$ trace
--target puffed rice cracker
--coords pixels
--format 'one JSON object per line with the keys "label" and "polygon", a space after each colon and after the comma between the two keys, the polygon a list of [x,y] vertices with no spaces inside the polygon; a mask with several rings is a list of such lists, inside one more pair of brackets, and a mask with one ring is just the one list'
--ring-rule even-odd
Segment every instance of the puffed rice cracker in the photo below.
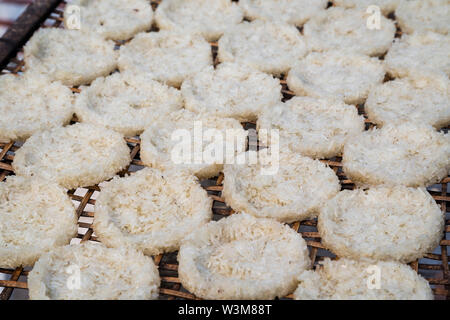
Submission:
{"label": "puffed rice cracker", "polygon": [[72,238],[76,236],[78,228],[75,209],[65,190],[56,184],[41,179],[16,176],[9,176],[5,182],[0,183],[0,268],[15,268],[21,266],[32,266],[37,259],[44,253],[54,250],[58,247],[68,244]]}
{"label": "puffed rice cracker", "polygon": [[141,253],[129,248],[108,248],[98,243],[89,242],[80,244],[75,244],[59,248],[41,257],[29,275],[28,281],[30,300],[144,300],[157,299],[160,282],[159,272],[151,257],[146,257]]}
{"label": "puffed rice cracker", "polygon": [[114,50],[114,42],[110,40],[106,40],[97,33],[55,28],[41,28],[35,33],[24,47],[24,55],[25,69],[29,72],[33,72],[47,76],[51,80],[56,80],[68,86],[76,86],[84,84],[88,84],[98,77],[107,75],[116,69],[117,65],[118,51]]}
{"label": "puffed rice cracker", "polygon": [[294,299],[301,300],[378,300],[433,300],[433,293],[427,281],[407,265],[396,262],[378,262],[374,263],[362,262],[346,259],[341,259],[334,261],[326,258],[315,271],[304,271],[299,278],[300,283],[293,295]]}
{"label": "puffed rice cracker", "polygon": [[130,162],[130,151],[122,135],[106,128],[83,123],[79,123],[69,126],[40,132],[31,136],[15,154],[12,165],[16,174],[23,176],[38,176],[50,181],[55,181],[67,189],[72,189],[83,186],[90,186],[111,178],[117,173],[127,167]]}
{"label": "puffed rice cracker", "polygon": [[145,0],[73,0],[70,4],[65,7],[64,16],[64,23],[66,28],[71,29],[79,29],[83,31],[98,33],[107,39],[116,40],[127,40],[131,38],[139,32],[145,31],[151,28],[153,17],[153,11],[149,1]]}
{"label": "puffed rice cracker", "polygon": [[205,37],[209,41],[214,41],[220,38],[225,31],[230,28],[239,23],[243,20],[243,13],[236,3],[229,0],[166,0],[161,2],[157,8],[155,15],[155,19],[158,27],[162,30],[182,30],[183,32],[198,33]]}
{"label": "puffed rice cracker", "polygon": [[297,284],[296,278],[305,270],[310,267],[311,262],[309,258],[306,244],[301,235],[289,227],[271,219],[258,219],[244,213],[230,216],[217,222],[211,222],[198,230],[187,238],[181,247],[178,256],[179,266],[178,271],[180,280],[183,286],[198,297],[206,299],[272,299],[276,297],[282,297],[292,292]]}
{"label": "puffed rice cracker", "polygon": [[141,33],[137,35],[128,43],[121,48],[118,63],[120,72],[129,71],[136,74],[140,73],[144,73],[153,79],[163,82],[171,86],[180,87],[185,78],[201,70],[207,66],[212,65],[212,57],[211,46],[201,35],[195,34],[183,33],[180,31],[172,31],[162,30],[158,32]]}
{"label": "puffed rice cracker", "polygon": [[100,241],[110,247],[132,247],[143,252],[147,255],[154,255],[177,250],[185,237],[210,221],[212,214],[212,201],[194,176],[182,170],[166,170],[162,171],[152,168],[146,168],[123,178],[117,177],[100,188],[101,192],[96,202],[93,228]]}
{"label": "puffed rice cracker", "polygon": [[302,36],[296,27],[281,23],[266,22],[260,20],[256,20],[252,22],[244,22],[226,31],[219,41],[218,58],[220,62],[234,62],[248,65],[258,70],[276,75],[279,75],[288,71],[291,66],[292,62],[301,58],[307,53],[306,44]]}
{"label": "puffed rice cracker", "polygon": [[424,189],[417,189],[400,186],[393,187],[378,187],[367,190],[358,189],[342,191],[320,208],[320,213],[318,221],[318,229],[322,240],[322,244],[338,256],[358,260],[362,259],[372,261],[389,260],[407,263],[420,259],[427,253],[432,251],[438,246],[443,234],[444,224],[444,216],[441,210],[429,193]]}

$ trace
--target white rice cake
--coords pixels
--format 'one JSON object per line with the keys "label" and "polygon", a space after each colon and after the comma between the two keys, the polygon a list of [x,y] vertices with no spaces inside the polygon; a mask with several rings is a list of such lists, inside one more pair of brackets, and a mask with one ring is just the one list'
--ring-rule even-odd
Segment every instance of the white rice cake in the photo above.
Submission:
{"label": "white rice cake", "polygon": [[12,268],[23,266],[32,266],[41,255],[69,243],[71,239],[77,235],[77,217],[74,207],[65,190],[56,184],[41,179],[15,176],[8,176],[6,182],[0,182],[0,268]]}
{"label": "white rice cake", "polygon": [[70,4],[65,7],[64,16],[64,24],[67,29],[76,29],[88,32],[95,32],[107,39],[116,40],[127,40],[131,38],[136,34],[140,32],[150,30],[153,18],[153,11],[149,1],[145,0],[73,0]]}
{"label": "white rice cake", "polygon": [[342,51],[331,51],[322,53],[314,52],[296,62],[289,72],[287,79],[288,86],[296,95],[303,96],[309,96],[318,98],[329,97],[335,99],[342,99],[348,104],[359,104],[364,102],[372,88],[383,81],[385,75],[385,71],[382,62],[374,57]]}
{"label": "white rice cake", "polygon": [[81,87],[81,93],[77,95],[75,106],[75,111],[77,116],[80,121],[94,124],[115,130],[127,136],[133,136],[141,133],[159,117],[163,116],[175,111],[180,110],[183,106],[183,100],[180,92],[176,89],[152,80],[144,74],[134,74],[127,72],[123,73],[115,73],[107,77],[98,78],[88,87]]}
{"label": "white rice cake", "polygon": [[410,122],[427,124],[440,128],[450,124],[450,82],[446,75],[437,73],[430,75],[423,74],[408,78],[398,79],[381,84],[374,88],[370,93],[364,107],[369,119],[373,122],[380,125],[391,123],[397,123]]}
{"label": "white rice cake", "polygon": [[271,219],[258,219],[244,213],[232,215],[217,222],[211,222],[186,238],[180,249],[178,256],[179,265],[178,270],[179,278],[183,286],[198,297],[205,299],[262,299],[266,300],[284,296],[292,292],[297,284],[297,277],[311,265],[306,244],[301,235],[287,225],[281,224]]}
{"label": "white rice cake", "polygon": [[235,211],[248,213],[256,217],[267,218],[272,218],[282,222],[288,222],[301,221],[316,216],[320,207],[328,200],[337,194],[340,190],[339,180],[333,170],[318,160],[314,160],[286,150],[282,149],[278,158],[264,159],[259,150],[259,160],[257,164],[248,163],[242,164],[226,164],[224,168],[224,176],[222,196],[227,204]]}
{"label": "white rice cake", "polygon": [[243,21],[243,15],[242,11],[236,3],[229,0],[164,0],[158,6],[155,13],[155,18],[157,26],[162,30],[179,30],[183,32],[200,34],[209,41],[215,41],[219,39],[226,30]]}
{"label": "white rice cake", "polygon": [[[223,168],[223,163],[227,161],[227,157],[234,157],[235,153],[245,151],[247,134],[240,122],[234,119],[215,116],[209,116],[199,115],[186,110],[180,110],[165,118],[161,118],[145,130],[141,137],[141,148],[140,153],[142,162],[148,166],[163,169],[174,168],[187,170],[201,179],[217,176]],[[234,143],[227,146],[227,139],[234,139]]]}
{"label": "white rice cake", "polygon": [[449,25],[450,17],[450,0],[409,0],[407,1],[401,1],[395,13],[396,19],[402,31],[402,32],[409,33],[431,31],[447,35],[450,29]]}
{"label": "white rice cake", "polygon": [[395,41],[392,47],[387,54],[384,60],[387,72],[393,77],[397,78],[408,77],[413,77],[418,74],[427,74],[444,73],[450,77],[450,37],[432,32],[426,33],[415,33],[411,35],[403,35],[401,39]]}
{"label": "white rice cake", "polygon": [[185,108],[194,112],[201,114],[208,114],[220,117],[225,117],[234,118],[240,121],[255,121],[261,112],[271,109],[274,105],[280,102],[282,97],[280,81],[272,76],[246,66],[227,62],[218,65],[215,69],[211,66],[190,77],[183,82],[181,89],[185,104]]}
{"label": "white rice cake", "polygon": [[282,22],[298,26],[302,25],[312,17],[321,12],[324,11],[328,4],[328,0],[250,0],[240,0],[239,5],[243,10],[246,18],[253,20],[258,19],[276,22]]}
{"label": "white rice cake", "polygon": [[117,177],[102,186],[100,194],[96,201],[93,228],[100,241],[110,247],[133,247],[147,255],[155,255],[178,250],[183,238],[196,230],[211,220],[212,216],[212,199],[208,197],[207,193],[200,185],[194,176],[182,170],[162,171],[152,168],[145,168],[123,178]]}
{"label": "white rice cake", "polygon": [[44,75],[53,81],[61,81],[64,85],[71,86],[76,86],[84,84],[88,84],[98,77],[107,75],[116,69],[117,65],[118,51],[114,50],[115,43],[110,40],[106,40],[100,35],[96,33],[73,30],[54,28],[42,28],[35,32],[24,48],[24,56],[25,68],[28,72],[32,72]]}
{"label": "white rice cake", "polygon": [[413,187],[419,187],[431,185],[439,182],[446,177],[450,169],[450,136],[440,132],[436,132],[434,127],[412,123],[405,123],[400,125],[386,125],[379,129],[372,129],[349,139],[344,148],[343,157],[343,169],[346,175],[357,185],[364,187],[378,185],[403,185]]}
{"label": "white rice cake", "polygon": [[10,74],[0,75],[0,111],[2,115],[0,119],[0,139],[7,141],[21,140],[25,140],[34,133],[68,124],[72,118],[74,110],[73,105],[73,95],[70,89],[58,82],[50,82],[44,76],[32,75],[26,73],[22,76],[17,76]]}
{"label": "white rice cake", "polygon": [[339,7],[332,7],[309,20],[304,26],[303,33],[310,49],[314,51],[341,50],[345,50],[349,52],[358,53],[374,56],[378,56],[384,54],[391,47],[395,34],[396,29],[393,21],[381,15],[380,18],[379,29],[375,26],[369,28],[370,20],[370,14],[366,13],[366,10],[356,9],[347,9]]}
{"label": "white rice cake", "polygon": [[279,104],[274,107],[264,110],[258,120],[257,125],[257,130],[278,130],[280,147],[307,156],[315,158],[331,158],[335,156],[341,155],[345,143],[349,137],[359,134],[364,130],[364,118],[358,114],[357,108],[352,105],[348,105],[339,100],[327,99],[323,98],[321,99],[306,97],[294,97],[285,103]]}
{"label": "white rice cake", "polygon": [[376,6],[380,9],[383,14],[387,15],[391,13],[395,12],[395,10],[398,6],[403,0],[333,0],[334,4],[339,7],[350,8],[355,8],[359,9],[366,10],[371,6]]}
{"label": "white rice cake", "polygon": [[129,71],[136,74],[140,73],[144,73],[151,78],[175,87],[180,87],[184,79],[212,64],[212,52],[210,44],[200,35],[196,34],[182,33],[179,31],[169,31],[163,30],[158,32],[141,33],[135,36],[133,40],[121,47],[118,63],[120,72]]}
{"label": "white rice cake", "polygon": [[322,240],[322,244],[338,256],[357,260],[361,259],[373,261],[388,260],[408,263],[421,258],[427,253],[432,251],[438,246],[443,234],[444,226],[444,214],[429,193],[424,189],[417,189],[400,186],[393,187],[377,187],[367,190],[358,189],[342,191],[321,207],[318,223],[318,229]]}
{"label": "white rice cake", "polygon": [[50,181],[55,181],[67,189],[94,185],[111,178],[118,172],[126,168],[131,161],[130,156],[130,151],[122,135],[106,128],[83,123],[78,123],[70,126],[40,132],[31,136],[16,153],[12,164],[15,174],[22,176],[38,176]]}
{"label": "white rice cake", "polygon": [[362,262],[346,259],[340,259],[336,261],[332,261],[327,257],[315,271],[304,271],[299,278],[300,283],[293,296],[297,300],[410,300],[433,300],[433,293],[427,281],[407,265],[396,262],[378,262],[374,263]]}
{"label": "white rice cake", "polygon": [[28,281],[30,300],[144,300],[157,299],[160,283],[159,272],[151,257],[146,257],[141,253],[129,248],[108,248],[101,244],[92,242],[75,244],[59,248],[41,257],[29,275]]}
{"label": "white rice cake", "polygon": [[292,62],[302,58],[307,52],[306,44],[302,36],[296,27],[287,24],[268,22],[258,20],[251,22],[244,22],[226,31],[219,41],[218,58],[220,62],[235,62],[241,64],[246,64],[258,70],[276,75],[279,75],[287,72],[291,66]]}

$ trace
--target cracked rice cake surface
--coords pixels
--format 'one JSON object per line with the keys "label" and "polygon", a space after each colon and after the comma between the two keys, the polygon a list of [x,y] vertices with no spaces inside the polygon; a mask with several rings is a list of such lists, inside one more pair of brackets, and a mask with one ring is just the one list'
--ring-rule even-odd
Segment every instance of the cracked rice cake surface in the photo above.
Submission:
{"label": "cracked rice cake surface", "polygon": [[282,222],[293,222],[307,219],[317,215],[319,208],[329,199],[338,193],[340,189],[339,181],[333,170],[318,160],[314,160],[286,150],[281,149],[278,159],[272,155],[265,156],[264,150],[258,152],[258,163],[254,164],[249,160],[244,164],[226,164],[224,168],[224,176],[222,196],[227,204],[235,211],[245,212],[254,216],[264,218],[272,218]]}
{"label": "cracked rice cake surface", "polygon": [[178,256],[179,265],[178,272],[183,286],[198,297],[206,299],[272,299],[276,297],[282,297],[292,292],[297,284],[297,278],[302,271],[308,269],[311,265],[306,244],[301,235],[287,225],[283,225],[271,219],[258,219],[244,213],[240,213],[205,225],[187,238],[181,247]]}
{"label": "cracked rice cake surface", "polygon": [[71,86],[76,86],[89,83],[99,76],[106,76],[116,69],[117,65],[118,51],[114,51],[114,42],[110,40],[106,40],[101,36],[95,33],[84,32],[77,30],[71,30],[55,28],[46,28],[37,30],[24,47],[24,54],[25,70],[28,72],[33,72],[44,75],[53,81],[61,81],[64,85]]}
{"label": "cracked rice cake surface", "polygon": [[294,299],[301,300],[378,300],[433,300],[433,293],[427,281],[407,265],[396,262],[378,262],[374,263],[362,262],[346,259],[341,259],[334,261],[326,258],[315,271],[306,271],[301,274],[299,278],[300,283],[293,295]]}
{"label": "cracked rice cake surface", "polygon": [[253,20],[258,19],[276,22],[283,22],[299,26],[303,24],[312,17],[325,9],[328,2],[327,0],[250,0],[240,0],[239,5],[244,11],[246,18]]}
{"label": "cracked rice cake surface", "polygon": [[303,155],[315,158],[330,158],[336,156],[341,155],[344,145],[348,137],[361,133],[364,129],[364,120],[363,116],[359,116],[356,107],[352,105],[348,105],[341,101],[337,100],[323,98],[319,99],[307,97],[294,97],[286,102],[264,110],[258,119],[257,126],[257,130],[278,130],[280,147],[285,148]]}
{"label": "cracked rice cake surface", "polygon": [[3,115],[0,119],[0,138],[6,140],[25,140],[36,132],[68,124],[72,118],[73,112],[73,95],[70,89],[58,82],[51,82],[42,76],[25,74],[21,76],[15,76],[11,74],[7,74],[0,76],[0,111]]}
{"label": "cracked rice cake surface", "polygon": [[[106,39],[117,40],[127,40],[133,37],[136,33],[148,30],[152,27],[153,11],[149,1],[145,0],[73,0],[70,4],[65,7],[64,16],[64,24],[67,29],[78,28],[83,31],[98,33]],[[78,26],[75,22],[79,22]]]}
{"label": "cracked rice cake surface", "polygon": [[333,1],[336,6],[340,6],[346,8],[354,8],[366,10],[371,6],[378,6],[382,12],[386,15],[395,11],[395,10],[402,1],[403,0],[335,0]]}
{"label": "cracked rice cake surface", "polygon": [[305,96],[310,96],[318,98],[327,97],[343,99],[347,104],[359,104],[364,102],[372,88],[383,81],[385,75],[385,71],[382,62],[374,57],[370,57],[360,54],[346,52],[339,50],[340,51],[320,52],[314,52],[301,59],[294,63],[288,74],[287,81],[288,86],[296,95]]}
{"label": "cracked rice cake surface", "polygon": [[373,122],[380,125],[391,123],[398,123],[409,122],[429,124],[439,129],[444,126],[450,124],[450,82],[445,74],[434,73],[429,75],[425,74],[416,75],[413,77],[398,79],[381,84],[372,89],[365,103],[364,107],[369,119]]}
{"label": "cracked rice cake surface", "polygon": [[[247,133],[238,120],[216,116],[196,114],[186,110],[180,110],[165,118],[161,118],[145,130],[141,137],[141,159],[145,165],[162,169],[167,168],[186,169],[200,179],[213,177],[219,174],[225,162],[236,153],[245,151]],[[235,144],[226,144],[226,140],[231,138],[235,139]]]}
{"label": "cracked rice cake surface", "polygon": [[282,99],[280,81],[272,76],[246,66],[227,62],[218,65],[215,69],[211,66],[192,76],[183,82],[181,89],[185,103],[185,108],[194,112],[224,117],[234,118],[240,121],[255,121],[260,113],[271,108]]}
{"label": "cracked rice cake surface", "polygon": [[368,28],[368,18],[370,15],[365,10],[355,9],[347,9],[339,7],[332,7],[310,19],[304,26],[303,31],[304,36],[308,44],[309,49],[313,51],[342,50],[346,50],[350,52],[364,54],[372,56],[378,56],[384,54],[391,46],[395,33],[396,28],[393,21],[383,16],[380,17],[380,29],[372,28]]}
{"label": "cracked rice cake surface", "polygon": [[212,65],[212,54],[210,45],[200,34],[190,34],[179,31],[174,31],[162,30],[158,32],[141,33],[137,35],[128,43],[121,48],[118,63],[118,67],[121,72],[128,71],[135,73],[145,73],[151,78],[175,87],[179,87],[185,78],[201,70],[207,66]]}
{"label": "cracked rice cake surface", "polygon": [[89,242],[80,244],[74,244],[59,248],[41,257],[35,265],[28,278],[30,300],[144,300],[157,299],[160,282],[159,272],[151,257],[146,257],[141,253],[129,248],[108,248],[98,243]]}
{"label": "cracked rice cake surface", "polygon": [[123,178],[117,177],[100,188],[101,192],[96,202],[93,228],[100,241],[110,247],[133,247],[147,255],[154,255],[178,250],[183,238],[196,230],[211,220],[212,214],[212,201],[194,176],[183,170],[166,170],[162,171],[152,168],[145,168]]}
{"label": "cracked rice cake surface", "polygon": [[6,182],[0,182],[0,268],[15,268],[21,266],[32,266],[41,255],[69,243],[72,237],[76,236],[78,228],[75,209],[65,190],[56,184],[41,179],[15,176],[8,176]]}
{"label": "cracked rice cake surface", "polygon": [[88,87],[82,87],[80,95],[78,93],[75,103],[75,111],[77,116],[80,121],[102,126],[115,130],[127,136],[133,136],[141,133],[159,117],[163,116],[175,111],[180,110],[183,106],[183,101],[180,93],[177,89],[167,86],[149,78],[143,74],[134,74],[126,72],[124,73],[115,73],[107,77],[98,78]]}
{"label": "cracked rice cake surface", "polygon": [[395,13],[396,19],[402,31],[402,32],[409,33],[429,31],[437,32],[442,34],[447,35],[449,31],[450,4],[450,0],[428,0],[424,1],[420,0],[409,0],[407,1],[401,1]]}
{"label": "cracked rice cake surface", "polygon": [[78,123],[73,125],[40,132],[32,135],[16,153],[12,165],[16,174],[23,176],[38,176],[50,181],[55,181],[67,189],[72,189],[82,186],[90,186],[111,178],[118,172],[127,167],[130,162],[130,151],[122,135],[114,131],[105,128],[83,123]]}
{"label": "cracked rice cake surface", "polygon": [[402,185],[413,187],[421,187],[440,182],[448,173],[450,169],[450,135],[435,131],[432,126],[409,123],[405,123],[398,125],[386,125],[379,129],[372,129],[349,139],[344,147],[343,158],[343,169],[347,177],[351,179],[356,185],[366,187],[366,186],[383,185],[389,186]]}
{"label": "cracked rice cake surface", "polygon": [[318,222],[318,229],[322,240],[322,244],[338,256],[357,260],[361,259],[372,261],[388,260],[408,263],[421,258],[427,253],[432,251],[438,246],[444,230],[444,214],[429,193],[424,189],[417,189],[400,186],[393,187],[377,187],[366,190],[359,189],[342,191],[321,207]]}
{"label": "cracked rice cake surface", "polygon": [[165,0],[159,4],[155,13],[155,18],[157,26],[162,30],[182,30],[183,32],[198,33],[205,37],[209,41],[214,41],[220,38],[225,31],[243,20],[243,15],[242,11],[238,5],[230,0]]}
{"label": "cracked rice cake surface", "polygon": [[300,32],[293,26],[286,24],[269,22],[260,20],[256,20],[252,22],[244,22],[227,30],[219,41],[218,58],[220,62],[234,62],[248,65],[258,70],[277,75],[287,72],[291,66],[292,61],[302,58],[307,52],[306,44]]}
{"label": "cracked rice cake surface", "polygon": [[384,59],[386,70],[392,77],[399,78],[410,76],[417,74],[430,74],[444,72],[448,77],[450,74],[450,37],[436,33],[430,32],[424,33],[415,33],[410,35],[404,34],[401,39],[396,39],[394,43]]}

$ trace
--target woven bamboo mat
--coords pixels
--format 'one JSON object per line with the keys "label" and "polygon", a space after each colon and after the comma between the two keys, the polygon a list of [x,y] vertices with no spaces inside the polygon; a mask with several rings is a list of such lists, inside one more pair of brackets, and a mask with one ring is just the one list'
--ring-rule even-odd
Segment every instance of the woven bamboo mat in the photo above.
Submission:
{"label": "woven bamboo mat", "polygon": [[[439,184],[427,188],[445,214],[445,233],[439,247],[429,253],[422,259],[411,263],[411,267],[428,280],[433,290],[436,299],[450,299],[450,273],[449,269],[450,223],[449,205],[450,201],[450,177],[447,177]],[[100,190],[99,186],[93,186],[69,191],[68,194],[76,206],[79,224],[78,236],[71,242],[92,241],[98,241],[91,227],[93,221],[95,200]],[[160,299],[197,299],[194,295],[185,290],[178,279],[176,253],[157,255],[154,259],[159,268],[161,279]],[[4,300],[27,297],[27,284],[26,279],[29,269],[19,268],[13,270],[0,268],[0,281],[0,299]],[[315,265],[325,257],[335,257],[322,244],[316,226],[316,219],[291,223],[292,228],[298,231],[306,240],[310,251],[310,255]],[[214,219],[218,220],[233,213],[221,197],[223,175],[218,177],[202,181],[202,185],[214,201],[213,206]],[[16,150],[21,147],[20,143],[13,142],[9,143],[0,143],[0,181],[4,180],[6,176],[14,174],[11,164]],[[136,171],[143,167],[139,154],[140,142],[138,137],[126,138],[132,159],[130,167],[123,173]],[[354,184],[343,174],[340,157],[327,160],[323,160],[337,173],[343,189],[354,189]],[[61,2],[57,8],[50,13],[40,27],[61,27],[63,11],[65,3]],[[0,73],[21,73],[24,65],[21,50],[14,56]],[[285,77],[281,77],[283,100],[289,100],[293,95],[286,85]],[[255,123],[245,123],[244,128],[249,129],[255,129]],[[215,58],[217,51],[217,43],[211,43],[212,50]],[[363,106],[358,106],[359,113],[364,115]],[[370,128],[374,125],[366,120],[366,128]],[[153,8],[157,7],[159,1],[152,1]],[[73,92],[79,92],[77,88],[73,88]],[[448,131],[449,127],[442,130]],[[78,121],[74,117],[73,122]]]}

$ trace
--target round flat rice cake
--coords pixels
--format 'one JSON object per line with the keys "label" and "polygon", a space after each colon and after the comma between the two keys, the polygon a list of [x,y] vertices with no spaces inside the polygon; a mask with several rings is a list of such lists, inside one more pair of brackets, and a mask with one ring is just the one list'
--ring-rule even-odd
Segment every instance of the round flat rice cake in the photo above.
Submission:
{"label": "round flat rice cake", "polygon": [[364,55],[341,51],[320,52],[315,52],[311,53],[307,56],[294,64],[288,75],[287,80],[288,87],[297,95],[304,96],[310,96],[318,98],[327,97],[343,99],[348,104],[359,104],[364,102],[372,88],[376,85],[382,83],[385,75],[385,71],[382,62],[376,58],[372,58]]}
{"label": "round flat rice cake", "polygon": [[160,282],[158,270],[151,258],[129,248],[108,248],[98,243],[89,242],[80,244],[75,244],[59,248],[41,257],[29,275],[28,281],[30,300],[144,300],[157,299]]}
{"label": "round flat rice cake", "polygon": [[427,281],[407,265],[392,261],[386,262],[382,261],[374,263],[362,262],[346,259],[341,259],[333,261],[326,257],[315,270],[317,271],[304,271],[299,278],[300,283],[293,295],[295,300],[409,300],[433,300],[433,293]]}
{"label": "round flat rice cake", "polygon": [[73,95],[70,89],[58,82],[49,82],[45,77],[36,75],[30,75],[26,73],[22,76],[15,76],[11,74],[7,74],[0,76],[0,111],[2,115],[0,119],[0,139],[9,141],[20,140],[25,140],[34,133],[39,131],[61,126],[69,123],[73,115]]}
{"label": "round flat rice cake", "polygon": [[439,129],[440,128],[450,124],[450,82],[446,75],[437,73],[430,75],[423,74],[408,78],[398,79],[381,84],[376,87],[371,91],[365,104],[365,110],[370,120],[375,123],[381,125],[393,123],[411,122],[429,124]]}
{"label": "round flat rice cake", "polygon": [[272,108],[264,110],[258,119],[257,126],[258,131],[263,129],[270,133],[270,130],[278,130],[280,147],[282,149],[287,149],[303,155],[315,158],[331,158],[342,154],[343,147],[348,137],[356,135],[360,133],[364,130],[364,117],[359,115],[355,106],[347,105],[339,100],[325,99],[320,99],[305,97],[295,97],[284,103],[279,104]]}
{"label": "round flat rice cake", "polygon": [[243,10],[246,18],[253,20],[258,19],[276,22],[282,22],[299,26],[303,25],[308,20],[320,12],[324,11],[327,6],[328,0],[245,0],[240,0],[239,5]]}
{"label": "round flat rice cake", "polygon": [[292,292],[297,284],[297,278],[301,272],[310,267],[311,262],[309,258],[306,243],[299,233],[289,227],[271,219],[258,219],[244,213],[232,215],[217,222],[211,222],[190,235],[181,246],[178,256],[179,266],[178,271],[180,280],[183,286],[198,297],[206,299],[272,299],[276,297],[282,297]]}
{"label": "round flat rice cake", "polygon": [[185,80],[180,88],[183,95],[186,109],[202,114],[210,114],[215,116],[235,118],[240,121],[255,121],[261,112],[271,108],[276,104],[280,102],[282,97],[280,81],[272,76],[245,66],[227,62],[218,65],[216,69],[211,66]]}
{"label": "round flat rice cake", "polygon": [[130,162],[130,151],[122,135],[111,130],[89,124],[79,123],[69,126],[40,132],[31,136],[16,153],[12,164],[15,174],[23,176],[38,176],[51,181],[55,181],[67,189],[73,189],[78,187],[94,185],[111,178],[118,172],[126,168]]}
{"label": "round flat rice cake", "polygon": [[100,241],[110,247],[133,247],[147,255],[154,255],[178,250],[183,238],[196,230],[211,220],[212,216],[212,199],[208,197],[207,193],[200,185],[194,176],[184,171],[176,170],[168,170],[162,171],[152,168],[146,168],[123,178],[117,177],[103,186],[95,206],[95,216],[93,228]]}
{"label": "round flat rice cake", "polygon": [[145,74],[133,74],[127,72],[123,73],[116,73],[105,78],[98,78],[88,87],[83,87],[80,94],[76,97],[75,107],[76,115],[80,121],[102,126],[115,130],[127,136],[133,136],[141,133],[159,117],[181,109],[183,106],[183,102],[180,92],[176,89],[165,85],[150,79]]}
{"label": "round flat rice cake", "polygon": [[246,212],[254,216],[264,218],[272,218],[282,222],[291,222],[304,220],[317,215],[319,207],[339,192],[340,188],[339,180],[333,170],[323,163],[282,149],[278,158],[268,155],[273,158],[262,159],[265,155],[260,151],[258,155],[258,163],[228,164],[224,165],[224,178],[222,196],[230,207],[236,211]]}
{"label": "round flat rice cake", "polygon": [[303,33],[310,49],[314,51],[343,50],[354,53],[359,53],[374,56],[378,56],[384,54],[391,47],[395,34],[396,29],[393,21],[383,16],[380,17],[380,29],[372,29],[367,26],[369,15],[365,10],[357,9],[346,9],[338,7],[332,7],[309,20],[304,26]]}
{"label": "round flat rice cake", "polygon": [[162,30],[179,30],[190,33],[198,33],[205,37],[208,41],[214,41],[220,38],[225,31],[230,28],[239,23],[243,20],[243,15],[242,11],[236,3],[229,0],[165,0],[159,4],[155,13],[155,18],[157,26]]}
{"label": "round flat rice cake", "polygon": [[395,13],[396,19],[402,31],[406,33],[429,31],[437,32],[445,35],[449,34],[450,0],[409,0],[407,1],[401,1]]}
{"label": "round flat rice cake", "polygon": [[114,50],[114,42],[110,40],[106,40],[97,33],[90,33],[77,30],[71,30],[55,28],[40,28],[32,37],[24,47],[24,57],[25,67],[28,72],[35,72],[46,76],[51,80],[61,81],[64,85],[71,86],[76,86],[89,83],[99,76],[106,76],[116,69],[117,64],[118,52]]}
{"label": "round flat rice cake", "polygon": [[65,190],[56,184],[45,181],[41,179],[15,176],[9,176],[5,182],[0,182],[0,268],[15,268],[21,266],[32,266],[41,255],[58,247],[68,244],[72,238],[76,236],[78,228],[75,209]]}
{"label": "round flat rice cake", "polygon": [[387,15],[395,11],[398,6],[403,0],[333,0],[334,4],[339,7],[350,8],[354,8],[366,10],[371,6],[375,6],[379,7],[383,14]]}
{"label": "round flat rice cake", "polygon": [[443,72],[450,77],[450,37],[431,32],[425,33],[415,33],[411,35],[403,35],[401,39],[395,40],[393,45],[387,54],[384,60],[387,72],[394,78],[399,78],[411,76],[412,77],[417,74],[430,74]]}
{"label": "round flat rice cake", "polygon": [[256,20],[252,22],[244,22],[226,31],[219,41],[218,58],[220,62],[234,62],[248,65],[258,70],[276,75],[279,75],[288,71],[291,66],[292,62],[301,58],[305,55],[307,51],[305,42],[299,31],[293,26],[282,24]]}
{"label": "round flat rice cake", "polygon": [[136,74],[140,73],[144,73],[153,79],[163,82],[175,87],[180,87],[184,79],[189,76],[202,70],[207,66],[212,65],[212,53],[210,44],[200,35],[196,34],[182,33],[178,31],[169,31],[163,30],[158,32],[142,33],[135,36],[133,40],[121,47],[118,65],[121,72],[128,70]]}
{"label": "round flat rice cake", "polygon": [[[243,128],[239,121],[229,118],[199,115],[186,110],[180,110],[165,118],[161,118],[145,130],[141,137],[141,147],[140,151],[141,159],[145,165],[161,169],[168,168],[185,169],[201,179],[217,176],[223,168],[223,164],[229,156],[234,157],[235,153],[245,151],[247,133]],[[227,142],[230,137],[235,140],[234,144],[228,144],[227,150]],[[219,152],[223,153],[221,157]]]}
{"label": "round flat rice cake", "polygon": [[[136,33],[148,30],[152,27],[153,11],[149,1],[145,0],[74,0],[65,8],[64,17],[64,23],[66,28],[70,29],[79,27],[82,31],[98,33],[107,39],[116,40],[127,40],[133,37]],[[72,25],[73,15],[79,13],[79,25]],[[73,6],[78,7],[76,12]]]}
{"label": "round flat rice cake", "polygon": [[443,234],[444,224],[444,216],[441,210],[429,193],[424,189],[417,189],[400,186],[393,187],[378,187],[367,190],[358,189],[354,190],[344,190],[327,202],[321,207],[318,224],[318,228],[323,244],[339,257],[344,257],[358,260],[363,259],[372,261],[389,260],[407,263],[422,258],[427,252],[431,252],[438,246]]}
{"label": "round flat rice cake", "polygon": [[405,123],[400,125],[386,125],[379,129],[374,128],[348,140],[344,148],[343,157],[343,169],[346,175],[356,184],[360,186],[387,185],[403,185],[413,187],[427,186],[441,181],[448,173],[450,169],[450,135],[437,132],[430,126],[411,123]]}

